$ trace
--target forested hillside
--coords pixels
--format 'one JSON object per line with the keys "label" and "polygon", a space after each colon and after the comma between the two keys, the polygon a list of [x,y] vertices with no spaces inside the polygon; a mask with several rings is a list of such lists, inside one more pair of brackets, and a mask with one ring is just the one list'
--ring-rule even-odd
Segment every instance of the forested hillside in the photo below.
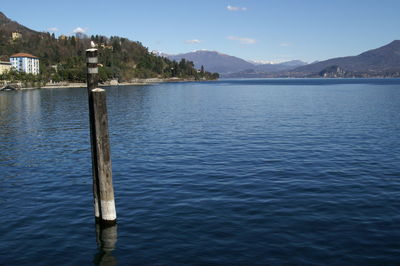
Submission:
{"label": "forested hillside", "polygon": [[[7,60],[12,54],[21,52],[29,53],[40,58],[40,64],[41,78],[46,80],[61,81],[77,81],[84,82],[86,78],[85,61],[85,50],[90,47],[90,42],[94,41],[99,50],[99,75],[101,81],[116,79],[120,81],[129,81],[135,78],[169,78],[173,77],[184,78],[189,78],[197,80],[206,79],[217,79],[219,74],[202,71],[198,71],[192,62],[184,60],[177,62],[152,54],[139,42],[132,41],[125,38],[113,36],[109,38],[97,35],[89,37],[81,34],[76,36],[61,36],[56,38],[54,34],[33,31],[7,18],[4,14],[0,12],[0,60]],[[12,32],[19,32],[23,36],[14,40],[11,37]]]}

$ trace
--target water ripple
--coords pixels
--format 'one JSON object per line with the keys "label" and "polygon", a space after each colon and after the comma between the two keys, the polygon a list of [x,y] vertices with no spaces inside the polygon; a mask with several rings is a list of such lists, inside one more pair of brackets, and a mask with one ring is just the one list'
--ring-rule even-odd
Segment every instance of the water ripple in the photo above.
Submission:
{"label": "water ripple", "polygon": [[[400,259],[398,248],[400,216],[400,166],[399,126],[400,118],[400,92],[397,81],[386,80],[318,81],[263,81],[230,81],[166,84],[107,88],[115,191],[119,224],[117,248],[111,253],[120,264],[170,265],[189,264],[271,264],[344,265],[365,264],[396,265]],[[0,264],[96,264],[101,253],[96,244],[92,205],[91,170],[86,91],[79,88],[0,93],[0,204],[3,214],[1,220]]]}

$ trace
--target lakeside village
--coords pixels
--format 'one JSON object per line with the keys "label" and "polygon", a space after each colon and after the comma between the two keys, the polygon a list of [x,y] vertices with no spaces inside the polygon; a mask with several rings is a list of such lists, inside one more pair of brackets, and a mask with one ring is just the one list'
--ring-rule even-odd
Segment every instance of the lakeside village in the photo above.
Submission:
{"label": "lakeside village", "polygon": [[[124,38],[116,37],[109,39],[97,35],[90,38],[86,36],[67,36],[61,35],[58,39],[53,36],[42,34],[42,39],[46,39],[52,50],[44,53],[43,58],[31,52],[39,49],[43,54],[44,46],[39,44],[36,48],[31,47],[30,52],[20,51],[27,47],[23,45],[14,46],[12,50],[16,53],[5,55],[0,53],[0,76],[0,90],[10,90],[32,88],[55,87],[86,87],[85,79],[86,77],[84,52],[88,42],[94,41],[99,51],[99,58],[104,64],[99,64],[100,85],[106,86],[124,84],[144,84],[160,82],[187,81],[218,79],[218,74],[206,72],[203,67],[195,70],[193,63],[183,59],[179,63],[149,52],[140,43],[130,41]],[[12,32],[7,45],[11,48],[14,44],[27,42],[33,36],[27,36],[27,40],[23,40],[23,35],[19,32]],[[68,49],[72,51],[69,56],[60,55]],[[57,60],[47,56],[52,52]],[[67,68],[65,62],[73,67]]]}
{"label": "lakeside village", "polygon": [[[5,61],[0,61],[0,76],[4,76],[11,72],[16,71],[14,72],[24,73],[32,76],[32,77],[37,75],[40,73],[39,66],[39,60],[36,56],[26,53],[17,53],[10,56],[9,62]],[[18,32],[12,32],[12,40],[14,41],[22,38],[22,34]],[[15,88],[8,85],[6,80],[2,81],[3,84],[0,83],[0,89],[6,89]],[[22,84],[14,84],[12,85],[22,87]],[[5,86],[2,88],[1,85]]]}
{"label": "lakeside village", "polygon": [[[18,72],[13,74],[14,76],[20,74],[24,75],[26,79],[26,77],[30,77],[30,81],[18,81],[13,80],[9,81],[5,80],[0,80],[0,90],[14,90],[23,88],[27,88],[31,85],[31,88],[50,87],[86,87],[86,83],[80,83],[58,82],[51,81],[49,82],[42,82],[38,79],[34,79],[40,74],[40,69],[39,58],[35,56],[28,53],[17,53],[10,56],[10,61],[0,61],[0,76],[9,74],[7,73]],[[143,84],[154,83],[163,81],[162,79],[154,78],[149,78],[147,79],[137,79],[133,80],[128,84]],[[114,79],[101,85],[112,86],[119,84],[118,80]],[[170,81],[174,81],[179,80],[178,78],[171,78]]]}

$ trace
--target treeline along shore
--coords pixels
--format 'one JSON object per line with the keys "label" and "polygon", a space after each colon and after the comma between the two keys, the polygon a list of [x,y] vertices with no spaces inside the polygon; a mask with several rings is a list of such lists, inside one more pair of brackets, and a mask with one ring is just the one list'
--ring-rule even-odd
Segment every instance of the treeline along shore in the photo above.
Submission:
{"label": "treeline along shore", "polygon": [[[22,52],[34,55],[40,60],[40,73],[36,75],[19,72],[13,69],[4,73],[0,74],[0,81],[10,83],[17,83],[28,86],[43,86],[49,83],[55,84],[60,83],[84,83],[86,79],[85,58],[85,50],[91,46],[92,41],[99,52],[99,83],[115,82],[120,83],[136,83],[141,79],[145,84],[147,79],[157,79],[162,81],[181,80],[213,80],[219,78],[219,74],[207,72],[203,67],[199,70],[195,68],[193,62],[183,59],[179,62],[160,56],[151,52],[139,42],[116,36],[109,37],[98,35],[89,36],[79,33],[74,36],[56,36],[47,32],[36,32],[7,18],[4,14],[0,12],[0,61],[8,61],[11,55]],[[13,36],[17,32],[18,39]]]}

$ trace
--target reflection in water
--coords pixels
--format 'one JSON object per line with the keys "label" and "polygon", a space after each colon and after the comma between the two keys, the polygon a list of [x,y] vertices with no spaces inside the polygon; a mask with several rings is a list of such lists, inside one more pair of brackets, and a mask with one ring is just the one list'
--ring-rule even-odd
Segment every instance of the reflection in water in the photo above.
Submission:
{"label": "reflection in water", "polygon": [[94,261],[95,265],[107,266],[110,265],[117,265],[117,259],[113,256],[112,251],[115,249],[117,240],[117,225],[110,226],[106,226],[96,223],[96,239],[99,251],[94,257]]}
{"label": "reflection in water", "polygon": [[18,91],[0,92],[0,137],[0,162],[10,167],[14,167],[19,163],[26,166],[31,164],[26,161],[31,161],[28,154],[25,158],[18,157],[18,161],[16,154],[24,154],[23,151],[31,147],[38,139],[38,132],[42,130],[42,126],[43,120],[41,106],[41,95],[39,90],[28,90],[24,91]]}
{"label": "reflection in water", "polygon": [[26,124],[29,128],[33,127],[35,130],[38,125],[36,123],[41,121],[41,96],[39,90],[28,90],[21,92],[14,92],[0,93],[0,125],[9,127],[18,124]]}

